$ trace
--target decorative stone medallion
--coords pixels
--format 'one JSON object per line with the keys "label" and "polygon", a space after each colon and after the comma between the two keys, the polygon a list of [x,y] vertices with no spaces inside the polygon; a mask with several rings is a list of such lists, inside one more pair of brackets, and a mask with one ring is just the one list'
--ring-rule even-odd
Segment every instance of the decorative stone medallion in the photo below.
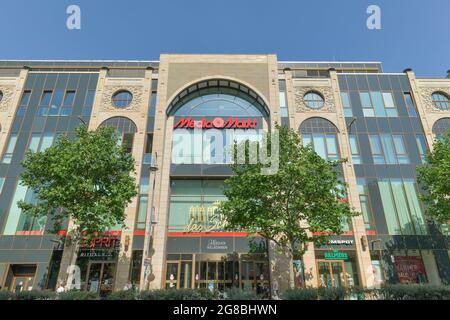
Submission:
{"label": "decorative stone medallion", "polygon": [[[101,109],[103,111],[132,111],[136,112],[140,111],[140,107],[142,104],[144,87],[140,85],[130,86],[110,85],[109,87],[108,85],[104,87],[103,91]],[[127,107],[121,108],[115,106],[112,99],[113,95],[117,92],[122,90],[129,91],[132,95],[132,99],[131,103]]]}
{"label": "decorative stone medallion", "polygon": [[434,107],[432,99],[432,94],[437,92],[441,92],[446,94],[446,95],[450,97],[450,88],[446,88],[440,87],[439,88],[433,87],[420,87],[419,90],[423,105],[426,109],[427,111],[435,113],[450,113],[450,110],[444,110]]}
{"label": "decorative stone medallion", "polygon": [[[335,107],[333,101],[334,100],[333,95],[332,89],[328,86],[317,86],[313,87],[295,87],[295,96],[296,112],[301,113],[335,112]],[[309,92],[315,92],[321,95],[324,100],[324,104],[322,108],[314,109],[307,106],[304,100],[304,95]]]}

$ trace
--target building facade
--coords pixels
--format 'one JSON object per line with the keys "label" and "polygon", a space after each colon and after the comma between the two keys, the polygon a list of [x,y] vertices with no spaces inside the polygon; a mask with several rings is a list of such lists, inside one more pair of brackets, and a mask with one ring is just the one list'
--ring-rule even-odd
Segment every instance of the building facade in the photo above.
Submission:
{"label": "building facade", "polygon": [[[419,78],[409,68],[401,73],[384,73],[379,62],[282,62],[274,55],[182,55],[162,54],[159,61],[0,61],[0,285],[11,290],[54,289],[59,280],[67,280],[67,270],[79,277],[81,289],[105,293],[121,289],[130,282],[140,289],[171,288],[205,288],[222,290],[233,286],[248,290],[260,290],[277,283],[282,291],[289,286],[290,269],[288,261],[263,238],[249,238],[246,233],[225,231],[217,204],[224,199],[224,180],[231,175],[227,153],[219,153],[237,139],[260,139],[263,130],[281,123],[300,132],[304,144],[311,144],[316,152],[327,160],[347,158],[348,162],[342,165],[342,175],[348,185],[348,202],[362,213],[348,222],[342,235],[332,237],[327,245],[318,248],[311,244],[301,260],[294,261],[296,286],[373,286],[380,282],[449,284],[450,280],[448,229],[425,220],[425,206],[420,202],[416,171],[435,138],[450,129],[450,78]],[[135,159],[139,194],[126,209],[126,228],[111,230],[80,249],[75,262],[71,241],[64,236],[71,227],[71,221],[56,235],[52,234],[52,218],[34,218],[24,215],[17,206],[18,200],[35,201],[33,192],[20,184],[21,163],[27,150],[42,151],[49,147],[61,133],[74,136],[75,128],[83,123],[93,130],[101,126],[113,126],[122,136],[122,142]],[[219,138],[207,135],[213,130],[220,132],[224,129],[232,135]],[[194,133],[196,120],[200,120],[203,134],[200,139]]]}

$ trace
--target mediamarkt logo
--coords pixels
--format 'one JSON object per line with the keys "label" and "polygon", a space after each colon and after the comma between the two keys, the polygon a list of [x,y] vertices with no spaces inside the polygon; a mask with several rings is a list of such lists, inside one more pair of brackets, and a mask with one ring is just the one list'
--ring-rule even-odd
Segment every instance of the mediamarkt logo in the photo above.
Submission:
{"label": "mediamarkt logo", "polygon": [[196,128],[205,129],[210,129],[214,128],[219,129],[255,129],[257,124],[257,119],[253,119],[239,120],[239,118],[235,118],[231,117],[226,120],[220,117],[217,117],[211,120],[204,118],[200,120],[194,120],[190,118],[181,118],[174,126],[174,128],[183,128],[192,129]]}

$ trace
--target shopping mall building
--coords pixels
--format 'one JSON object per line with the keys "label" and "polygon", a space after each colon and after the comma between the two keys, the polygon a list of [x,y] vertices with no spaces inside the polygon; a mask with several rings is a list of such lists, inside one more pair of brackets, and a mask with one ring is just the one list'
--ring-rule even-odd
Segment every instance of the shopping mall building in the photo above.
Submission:
{"label": "shopping mall building", "polygon": [[403,73],[384,73],[379,62],[322,62],[278,61],[276,55],[190,55],[162,54],[159,61],[0,61],[0,285],[11,290],[54,289],[59,279],[63,279],[70,263],[73,243],[65,238],[65,229],[57,235],[51,235],[52,223],[51,218],[34,218],[23,214],[16,203],[20,200],[36,202],[33,192],[20,184],[21,163],[27,150],[40,151],[50,147],[60,133],[74,136],[75,128],[84,122],[93,130],[101,126],[113,126],[122,136],[122,142],[135,159],[139,194],[126,209],[126,229],[111,230],[80,249],[76,264],[82,290],[101,291],[120,290],[130,281],[139,288],[215,288],[219,290],[235,286],[250,290],[276,283],[283,289],[288,286],[290,268],[286,258],[262,238],[249,238],[245,232],[230,232],[224,230],[217,204],[224,199],[224,181],[231,173],[226,156],[217,157],[211,144],[227,147],[228,140],[197,139],[193,134],[193,121],[202,120],[203,130],[228,130],[245,140],[259,138],[262,131],[280,122],[299,132],[304,143],[310,143],[318,154],[327,159],[347,158],[341,173],[348,184],[348,202],[363,214],[350,220],[341,236],[332,236],[327,245],[318,247],[310,244],[303,258],[295,262],[296,270],[295,278],[298,286],[373,286],[376,282],[450,284],[449,239],[447,228],[429,223],[424,216],[424,205],[420,202],[416,171],[436,137],[450,130],[450,78],[421,78],[408,68]]}

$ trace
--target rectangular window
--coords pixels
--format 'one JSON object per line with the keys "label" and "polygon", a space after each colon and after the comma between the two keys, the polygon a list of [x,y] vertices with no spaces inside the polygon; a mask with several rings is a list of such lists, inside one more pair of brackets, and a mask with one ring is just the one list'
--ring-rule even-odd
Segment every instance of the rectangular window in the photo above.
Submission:
{"label": "rectangular window", "polygon": [[123,135],[122,144],[125,146],[125,150],[127,153],[131,153],[132,151],[134,135],[133,133],[128,133],[130,134],[125,134]]}
{"label": "rectangular window", "polygon": [[415,106],[411,93],[407,92],[404,93],[405,102],[407,107],[408,115],[411,117],[417,117],[417,114]]}
{"label": "rectangular window", "polygon": [[337,160],[339,159],[337,147],[336,136],[333,134],[330,134],[326,135],[327,159],[330,160]]}
{"label": "rectangular window", "polygon": [[18,225],[21,213],[21,209],[18,206],[17,202],[25,199],[28,187],[21,185],[21,181],[19,180],[15,191],[9,212],[8,216],[3,233],[5,235],[15,235]]}
{"label": "rectangular window", "polygon": [[398,117],[398,113],[393,99],[392,93],[388,92],[384,92],[382,93],[384,104],[385,109],[387,117]]}
{"label": "rectangular window", "polygon": [[349,140],[352,157],[352,160],[353,164],[361,164],[361,160],[358,142],[357,137],[354,135],[349,135]]}
{"label": "rectangular window", "polygon": [[9,140],[7,148],[2,160],[3,163],[11,163],[12,158],[15,147],[17,140],[17,134],[11,134]]}
{"label": "rectangular window", "polygon": [[149,133],[148,133],[146,137],[146,142],[144,154],[144,158],[143,163],[146,164],[151,164],[152,160],[152,148],[153,138],[153,134]]}
{"label": "rectangular window", "polygon": [[357,178],[357,182],[359,197],[363,219],[364,221],[366,230],[375,230],[375,224],[371,209],[370,202],[369,194],[366,182],[364,178]]}
{"label": "rectangular window", "polygon": [[33,152],[37,152],[38,151],[41,138],[41,133],[36,133],[38,134],[32,134],[32,136],[31,136],[28,148],[30,150]]}
{"label": "rectangular window", "polygon": [[44,90],[46,91],[43,91],[39,104],[38,113],[39,116],[46,116],[48,111],[48,107],[49,107],[52,95],[53,92],[49,90]]}
{"label": "rectangular window", "polygon": [[83,106],[83,116],[90,116],[92,111],[93,104],[95,95],[95,90],[88,90],[86,94],[85,99]]}
{"label": "rectangular window", "polygon": [[24,116],[28,106],[30,99],[31,95],[31,91],[29,90],[27,90],[23,92],[20,103],[17,113],[17,116]]}
{"label": "rectangular window", "polygon": [[61,116],[69,116],[72,112],[72,108],[74,103],[75,91],[71,90],[67,90],[65,94],[64,101],[62,105],[61,112]]}
{"label": "rectangular window", "polygon": [[345,117],[352,117],[353,115],[349,97],[348,92],[341,92],[341,101],[343,106],[344,114]]}
{"label": "rectangular window", "polygon": [[393,140],[394,142],[395,150],[397,158],[398,163],[403,164],[408,164],[409,162],[409,158],[404,144],[403,137],[402,135],[392,135]]}
{"label": "rectangular window", "polygon": [[64,95],[64,91],[62,90],[56,90],[53,96],[52,102],[49,109],[48,114],[53,116],[55,115],[59,115],[60,107],[61,107]]}
{"label": "rectangular window", "polygon": [[426,226],[423,214],[423,210],[419,203],[417,190],[415,181],[412,179],[407,179],[403,180],[399,179],[384,179],[378,182],[384,212],[389,232],[389,234],[393,234],[414,235],[414,234],[423,235],[427,234]]}
{"label": "rectangular window", "polygon": [[280,80],[279,83],[279,100],[281,117],[283,118],[287,118],[289,116],[288,113],[287,103],[286,90],[286,84],[285,80]]}
{"label": "rectangular window", "polygon": [[422,163],[426,163],[427,146],[424,135],[420,134],[417,134],[416,137],[416,142],[418,147],[419,153],[421,160]]}
{"label": "rectangular window", "polygon": [[39,148],[39,151],[44,151],[52,145],[54,138],[54,133],[44,133],[43,138],[42,136],[41,144]]}
{"label": "rectangular window", "polygon": [[0,195],[2,192],[3,188],[5,180],[5,179],[4,177],[0,177]]}
{"label": "rectangular window", "polygon": [[377,91],[374,91],[370,93],[370,95],[372,100],[373,106],[375,110],[375,116],[378,117],[386,117],[386,114],[382,97],[381,93]]}
{"label": "rectangular window", "polygon": [[369,135],[369,138],[370,146],[373,158],[374,164],[384,164],[385,162],[384,157],[381,146],[380,139],[378,135]]}
{"label": "rectangular window", "polygon": [[367,92],[361,92],[359,93],[363,111],[364,118],[365,117],[374,117],[375,115],[369,93]]}
{"label": "rectangular window", "polygon": [[139,230],[145,230],[146,221],[148,206],[148,195],[140,195],[139,200],[139,206],[137,219],[136,224],[136,229]]}
{"label": "rectangular window", "polygon": [[409,159],[403,139],[403,135],[380,134],[382,135],[369,135],[369,139],[373,158],[374,164],[409,164]]}

